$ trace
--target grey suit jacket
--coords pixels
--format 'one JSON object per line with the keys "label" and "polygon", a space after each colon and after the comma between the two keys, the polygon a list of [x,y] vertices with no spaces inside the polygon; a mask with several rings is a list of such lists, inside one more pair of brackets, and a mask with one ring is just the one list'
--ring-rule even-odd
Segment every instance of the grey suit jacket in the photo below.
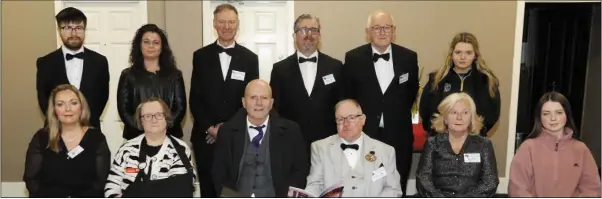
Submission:
{"label": "grey suit jacket", "polygon": [[[348,164],[346,158],[340,146],[341,142],[341,138],[337,135],[333,135],[324,139],[313,142],[311,146],[311,164],[310,173],[307,179],[307,184],[305,190],[317,196],[326,189],[336,184],[342,183],[347,186],[344,189],[343,197],[401,197],[402,193],[400,182],[400,176],[396,168],[395,152],[394,148],[377,140],[373,139],[363,133],[363,142],[360,148],[360,152],[358,160],[355,167],[356,171],[361,171],[363,176],[357,176],[349,177],[347,173],[352,171]],[[374,181],[372,180],[373,171],[377,170],[382,163],[387,175]],[[371,162],[364,157],[373,150],[377,160]]]}

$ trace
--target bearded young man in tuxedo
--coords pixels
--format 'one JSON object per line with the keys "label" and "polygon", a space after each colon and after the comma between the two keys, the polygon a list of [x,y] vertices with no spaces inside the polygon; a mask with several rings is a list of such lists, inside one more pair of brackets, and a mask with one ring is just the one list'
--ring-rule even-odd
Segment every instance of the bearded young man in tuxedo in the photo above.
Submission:
{"label": "bearded young man in tuxedo", "polygon": [[100,54],[83,46],[85,38],[85,33],[87,22],[87,18],[83,12],[73,7],[68,7],[59,12],[56,16],[57,28],[63,44],[60,48],[44,56],[37,59],[37,66],[36,87],[39,107],[45,116],[49,105],[48,102],[49,96],[52,90],[59,85],[64,84],[71,84],[77,88],[82,92],[86,99],[90,108],[90,125],[100,129],[100,118],[108,100],[109,92],[109,82],[110,78],[107,58]]}

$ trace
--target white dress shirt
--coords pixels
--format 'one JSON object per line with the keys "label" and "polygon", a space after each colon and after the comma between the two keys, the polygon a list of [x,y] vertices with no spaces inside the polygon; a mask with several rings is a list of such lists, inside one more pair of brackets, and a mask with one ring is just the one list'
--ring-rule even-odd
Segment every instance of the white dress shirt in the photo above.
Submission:
{"label": "white dress shirt", "polygon": [[[229,67],[231,60],[231,56],[226,53],[227,52],[223,52],[219,54],[220,63],[221,65],[222,73],[224,80],[225,81],[227,77],[227,72],[228,74]],[[220,43],[218,39],[217,44],[219,46],[220,46],[225,49],[232,48],[236,47],[235,46],[235,42],[228,46],[224,46],[221,44]]]}
{"label": "white dress shirt", "polygon": [[83,59],[75,58],[72,59],[68,61],[66,59],[66,54],[70,54],[74,55],[81,52],[84,52],[84,48],[82,46],[79,50],[75,51],[66,48],[66,47],[62,46],[63,58],[65,62],[66,72],[67,77],[70,84],[71,84],[77,88],[80,89],[80,85],[82,77],[83,69]]}
{"label": "white dress shirt", "polygon": [[341,143],[349,145],[350,144],[358,144],[359,147],[358,150],[350,149],[351,148],[347,148],[342,152],[344,153],[350,167],[353,169],[357,163],[361,149],[363,141],[363,135],[359,135],[361,136],[356,140],[353,142],[348,142],[342,138],[341,139]]}
{"label": "white dress shirt", "polygon": [[[248,116],[247,117],[247,126],[248,132],[250,139],[250,141],[252,141],[254,137],[258,135],[259,133],[256,129],[252,128],[250,128],[250,126],[257,127],[259,127],[254,125],[249,121]],[[266,125],[262,128],[264,134],[262,138],[259,142],[261,144],[263,139],[265,136],[266,131],[268,126],[269,116],[268,116],[262,125]],[[259,126],[261,126],[260,124]]]}
{"label": "white dress shirt", "polygon": [[313,89],[313,88],[317,72],[317,61],[318,53],[317,51],[312,54],[308,57],[297,51],[297,60],[302,57],[302,58],[309,59],[309,58],[316,57],[316,62],[307,61],[303,63],[299,63],[299,65],[304,85],[308,93],[310,96]]}
{"label": "white dress shirt", "polygon": [[[389,46],[385,52],[381,53],[379,53],[372,45],[372,49],[373,53],[380,54],[384,54],[389,53],[389,60],[387,61],[383,60],[385,59],[380,59],[375,62],[374,63],[375,70],[377,78],[383,94],[385,93],[388,87],[392,81],[395,75],[394,76],[393,60],[393,56],[391,52],[391,45],[389,45]],[[379,127],[384,127],[384,116],[381,112],[380,124],[379,122]]]}

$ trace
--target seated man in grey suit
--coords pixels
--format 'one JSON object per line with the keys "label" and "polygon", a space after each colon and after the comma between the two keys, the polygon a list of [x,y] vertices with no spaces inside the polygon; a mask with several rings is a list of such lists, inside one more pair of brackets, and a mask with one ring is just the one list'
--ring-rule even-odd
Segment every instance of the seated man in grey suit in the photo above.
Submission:
{"label": "seated man in grey suit", "polygon": [[344,188],[343,193],[343,197],[402,197],[402,192],[400,182],[400,176],[396,168],[395,152],[394,148],[377,140],[371,138],[362,131],[366,119],[358,102],[351,99],[347,99],[339,102],[335,105],[335,112],[337,127],[337,135],[333,135],[324,139],[316,141],[311,144],[311,164],[310,173],[307,179],[307,185],[305,190],[314,195],[318,195],[326,189],[334,185],[343,183]]}

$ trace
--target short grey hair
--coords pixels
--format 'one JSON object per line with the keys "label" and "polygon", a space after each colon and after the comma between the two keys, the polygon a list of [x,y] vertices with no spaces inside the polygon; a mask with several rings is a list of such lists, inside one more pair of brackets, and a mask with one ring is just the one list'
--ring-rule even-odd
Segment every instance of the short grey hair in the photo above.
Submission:
{"label": "short grey hair", "polygon": [[321,26],[319,18],[311,15],[312,14],[302,14],[295,20],[293,29],[295,33],[299,28],[300,27],[298,27],[301,20],[310,19],[315,19],[318,24],[318,29],[321,29]]}
{"label": "short grey hair", "polygon": [[394,26],[395,22],[394,18],[392,14],[380,11],[381,12],[375,12],[370,14],[367,20],[366,28],[370,28],[372,17],[374,15],[378,13],[384,13],[389,15]]}

